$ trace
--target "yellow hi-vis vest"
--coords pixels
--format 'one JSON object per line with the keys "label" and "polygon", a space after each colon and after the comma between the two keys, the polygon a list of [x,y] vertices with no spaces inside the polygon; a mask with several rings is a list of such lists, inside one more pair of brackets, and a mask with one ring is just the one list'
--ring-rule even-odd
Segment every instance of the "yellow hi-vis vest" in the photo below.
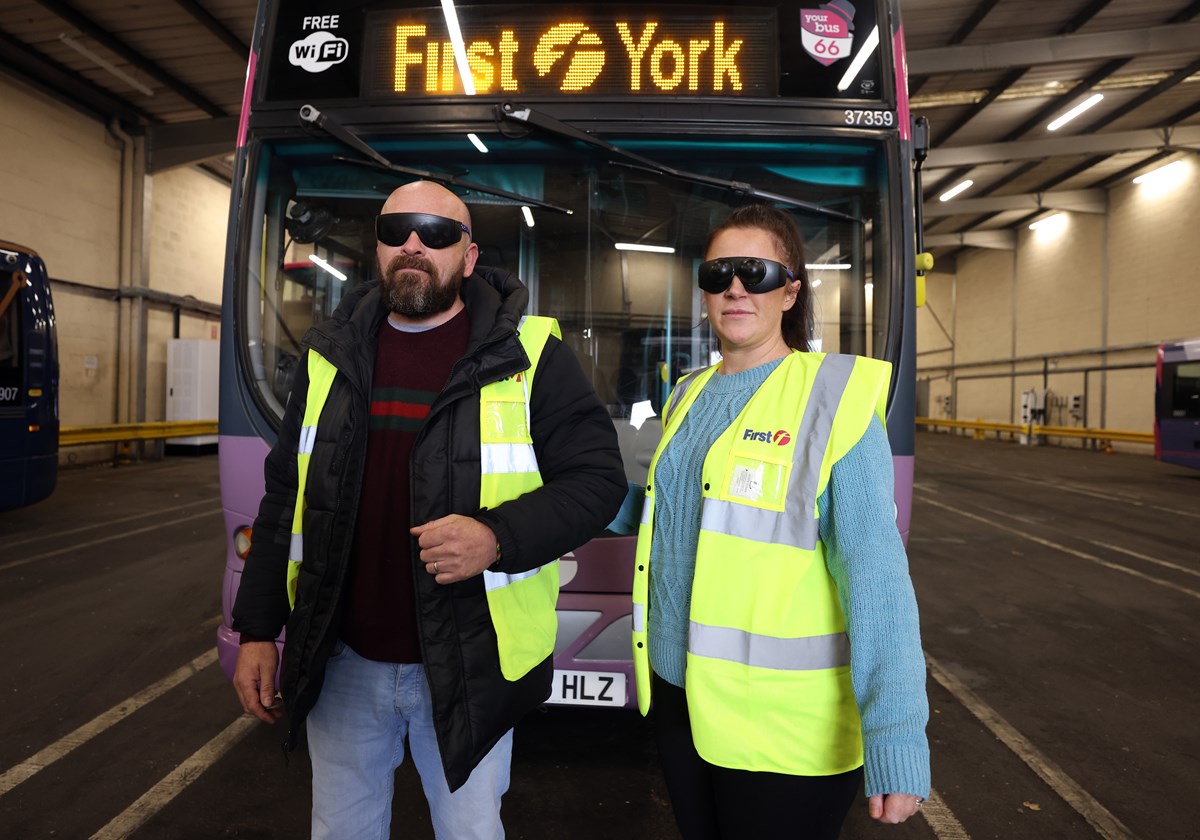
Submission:
{"label": "yellow hi-vis vest", "polygon": [[[481,508],[491,508],[543,486],[531,437],[530,406],[534,372],[550,335],[562,337],[556,319],[528,316],[522,319],[518,337],[530,361],[529,368],[506,379],[483,386],[480,391]],[[557,628],[555,607],[559,588],[559,565],[557,559],[534,569],[513,575],[485,570],[482,575],[492,621],[497,636],[500,665],[506,680],[517,681],[553,652]],[[294,609],[299,571],[303,558],[303,519],[306,508],[305,485],[319,419],[337,371],[334,365],[310,348],[308,355],[309,384],[297,455],[299,477],[286,581],[289,603]]]}
{"label": "yellow hi-vis vest", "polygon": [[[794,351],[766,378],[741,413],[711,447],[704,460],[701,521],[691,599],[685,685],[694,744],[705,761],[722,767],[800,775],[832,775],[862,765],[861,723],[851,684],[849,643],[835,585],[826,568],[816,503],[828,484],[831,468],[863,435],[873,414],[884,418],[891,364],[868,358]],[[647,646],[648,588],[655,501],[654,475],[658,460],[716,366],[681,379],[665,408],[663,437],[650,466],[637,547],[633,595],[633,649],[639,709],[646,715],[650,705],[650,667]]]}

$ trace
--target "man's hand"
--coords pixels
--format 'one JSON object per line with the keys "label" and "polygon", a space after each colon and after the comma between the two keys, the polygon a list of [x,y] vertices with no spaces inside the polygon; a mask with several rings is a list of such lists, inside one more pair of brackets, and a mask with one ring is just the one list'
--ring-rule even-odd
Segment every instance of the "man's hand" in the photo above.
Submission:
{"label": "man's hand", "polygon": [[479,574],[495,562],[497,541],[494,532],[486,525],[470,517],[454,514],[411,528],[411,534],[418,538],[421,562],[426,565],[426,571],[435,576],[436,583],[447,584],[462,581]]}
{"label": "man's hand", "polygon": [[271,642],[245,642],[240,647],[233,682],[244,711],[266,722],[272,724],[284,714],[278,706],[275,683],[278,660],[278,653],[275,643]]}
{"label": "man's hand", "polygon": [[885,795],[877,794],[869,798],[869,813],[872,818],[882,823],[895,824],[902,823],[918,811],[924,800],[916,796],[905,794],[890,793]]}

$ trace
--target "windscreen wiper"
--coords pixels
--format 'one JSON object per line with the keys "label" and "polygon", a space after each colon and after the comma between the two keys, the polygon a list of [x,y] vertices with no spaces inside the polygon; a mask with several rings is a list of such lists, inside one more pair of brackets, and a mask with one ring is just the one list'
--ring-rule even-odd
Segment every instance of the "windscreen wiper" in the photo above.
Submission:
{"label": "windscreen wiper", "polygon": [[333,118],[324,114],[313,106],[306,104],[300,108],[300,120],[309,125],[314,125],[370,159],[364,160],[335,156],[339,160],[401,174],[413,176],[448,186],[454,186],[519,202],[524,205],[529,205],[573,216],[573,210],[537,199],[459,178],[455,176],[394,164],[374,149],[361,138],[343,126]]}
{"label": "windscreen wiper", "polygon": [[750,196],[787,205],[841,221],[863,224],[863,219],[792,197],[759,190],[749,183],[723,179],[678,169],[619,147],[552,117],[511,102],[506,102],[495,107],[497,116],[537,128],[599,148],[626,159],[632,163],[609,162],[613,165],[642,170],[675,178],[697,184],[716,187],[732,192],[739,196]]}

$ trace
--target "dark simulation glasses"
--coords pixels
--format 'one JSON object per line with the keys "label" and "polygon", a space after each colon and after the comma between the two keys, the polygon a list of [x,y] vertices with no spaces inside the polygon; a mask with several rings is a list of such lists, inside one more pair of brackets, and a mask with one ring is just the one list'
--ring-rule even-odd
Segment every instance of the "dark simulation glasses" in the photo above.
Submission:
{"label": "dark simulation glasses", "polygon": [[470,237],[470,229],[463,223],[456,220],[431,214],[412,212],[379,214],[376,218],[376,234],[379,241],[386,245],[396,247],[402,246],[408,239],[414,229],[422,243],[430,249],[443,249],[459,242],[464,232]]}
{"label": "dark simulation glasses", "polygon": [[751,257],[738,256],[714,259],[701,263],[697,272],[698,285],[704,291],[715,294],[722,293],[730,287],[735,276],[739,279],[746,291],[757,294],[772,291],[795,279],[793,272],[781,263],[773,260]]}

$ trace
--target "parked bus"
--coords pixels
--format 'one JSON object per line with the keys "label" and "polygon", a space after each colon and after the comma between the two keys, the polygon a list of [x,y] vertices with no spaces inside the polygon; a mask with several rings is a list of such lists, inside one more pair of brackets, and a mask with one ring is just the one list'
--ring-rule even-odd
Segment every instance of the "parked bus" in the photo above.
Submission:
{"label": "parked bus", "polygon": [[45,264],[34,250],[0,240],[0,511],[31,505],[49,496],[56,487],[59,425],[57,400],[59,372],[54,311]]}
{"label": "parked bus", "polygon": [[[718,359],[716,342],[704,322],[695,277],[708,230],[741,203],[765,201],[792,212],[806,239],[817,304],[818,350],[876,356],[894,363],[887,424],[895,458],[898,524],[907,535],[911,494],[915,387],[913,154],[899,13],[895,1],[755,4],[502,2],[431,5],[265,0],[260,5],[238,145],[224,295],[220,461],[229,546],[219,644],[222,667],[231,674],[238,644],[229,617],[263,484],[262,463],[279,427],[303,321],[328,316],[347,289],[377,278],[373,221],[387,193],[414,179],[434,180],[456,191],[470,208],[481,263],[515,270],[530,288],[530,314],[554,315],[613,419],[630,484],[642,486],[661,430],[661,405],[677,377]],[[633,537],[605,531],[563,559],[553,703],[625,706],[634,704],[630,650]]]}
{"label": "parked bus", "polygon": [[1159,345],[1157,356],[1155,418],[1154,433],[1156,458],[1164,462],[1200,469],[1200,338],[1186,341]]}

